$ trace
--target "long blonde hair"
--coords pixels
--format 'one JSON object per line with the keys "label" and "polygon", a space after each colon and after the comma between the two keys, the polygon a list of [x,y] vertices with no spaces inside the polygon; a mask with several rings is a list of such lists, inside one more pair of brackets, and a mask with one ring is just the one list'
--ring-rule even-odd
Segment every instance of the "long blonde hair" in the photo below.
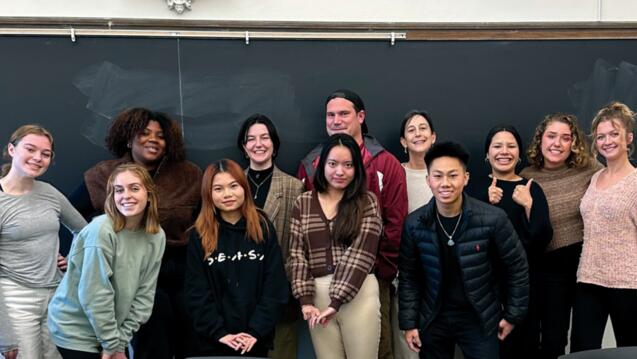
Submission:
{"label": "long blonde hair", "polygon": [[11,168],[11,157],[8,152],[8,145],[10,144],[16,147],[20,141],[25,137],[32,134],[46,137],[49,141],[51,145],[51,150],[54,156],[54,142],[53,137],[50,132],[43,127],[37,124],[27,124],[20,127],[13,132],[9,140],[8,144],[4,146],[3,153],[3,158],[10,162],[2,165],[0,172],[0,177],[3,177],[7,175]]}
{"label": "long blonde hair", "polygon": [[115,168],[108,179],[107,188],[107,196],[104,207],[107,215],[112,219],[115,232],[118,232],[124,229],[126,224],[126,217],[117,210],[114,197],[114,182],[117,176],[124,172],[130,172],[135,176],[140,179],[147,192],[148,198],[148,202],[144,211],[144,215],[142,220],[144,232],[154,234],[160,231],[160,225],[158,211],[158,196],[156,187],[151,177],[146,169],[140,165],[133,163],[120,164]]}

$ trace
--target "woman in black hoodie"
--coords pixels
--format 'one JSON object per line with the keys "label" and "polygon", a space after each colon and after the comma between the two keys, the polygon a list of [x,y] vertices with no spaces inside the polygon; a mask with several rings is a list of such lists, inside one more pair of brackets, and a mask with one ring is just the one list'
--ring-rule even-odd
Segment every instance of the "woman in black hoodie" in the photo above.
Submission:
{"label": "woman in black hoodie", "polygon": [[286,303],[289,294],[287,281],[274,227],[256,207],[250,194],[249,184],[240,166],[231,160],[224,159],[209,165],[204,173],[202,185],[202,207],[194,227],[189,245],[186,288],[188,306],[201,346],[198,355],[215,355],[238,356],[246,354],[265,357],[272,344],[274,329],[282,305]]}

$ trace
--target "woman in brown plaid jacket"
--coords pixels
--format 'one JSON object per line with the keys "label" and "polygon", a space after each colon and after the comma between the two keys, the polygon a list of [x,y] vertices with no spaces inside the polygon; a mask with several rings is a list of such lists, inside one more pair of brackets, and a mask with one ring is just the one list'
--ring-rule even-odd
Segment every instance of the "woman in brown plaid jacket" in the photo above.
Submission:
{"label": "woman in brown plaid jacket", "polygon": [[382,227],[382,223],[375,195],[365,189],[365,171],[358,146],[353,138],[345,134],[332,135],[323,147],[314,179],[314,190],[302,194],[297,200],[293,209],[290,224],[290,245],[288,267],[291,277],[293,295],[301,302],[303,317],[309,323],[313,345],[318,359],[329,358],[369,359],[377,357],[378,344],[380,333],[380,306],[377,280],[372,273]]}
{"label": "woman in brown plaid jacket", "polygon": [[[303,185],[301,181],[283,172],[274,164],[274,160],[279,152],[280,142],[277,130],[272,121],[265,115],[257,113],[247,118],[242,124],[237,137],[237,145],[239,149],[249,160],[249,167],[245,170],[254,202],[258,208],[262,209],[274,225],[284,261],[288,259],[289,219],[293,205],[298,196],[303,192]],[[276,326],[273,348],[268,354],[269,358],[284,359],[293,359],[297,358],[298,325],[300,309],[298,301],[290,298]]]}

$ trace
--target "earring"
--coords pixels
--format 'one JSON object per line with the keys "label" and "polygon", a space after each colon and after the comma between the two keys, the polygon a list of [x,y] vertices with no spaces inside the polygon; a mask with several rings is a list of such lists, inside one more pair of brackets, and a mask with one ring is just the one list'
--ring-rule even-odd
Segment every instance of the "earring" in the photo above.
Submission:
{"label": "earring", "polygon": [[488,155],[486,155],[484,160],[486,164],[487,163],[489,162],[489,160]]}
{"label": "earring", "polygon": [[404,153],[407,154],[408,152],[408,150],[406,146],[404,148]]}
{"label": "earring", "polygon": [[127,145],[127,148],[131,149],[129,148],[131,148],[131,144],[129,142]]}
{"label": "earring", "polygon": [[517,163],[520,164],[521,164],[522,160],[521,162],[521,158],[518,158]]}

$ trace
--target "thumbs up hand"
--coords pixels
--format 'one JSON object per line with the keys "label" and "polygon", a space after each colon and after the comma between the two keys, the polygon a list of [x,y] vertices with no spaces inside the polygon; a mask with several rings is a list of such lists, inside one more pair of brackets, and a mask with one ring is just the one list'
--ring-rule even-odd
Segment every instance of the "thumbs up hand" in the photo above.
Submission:
{"label": "thumbs up hand", "polygon": [[503,190],[501,188],[497,187],[497,179],[495,175],[493,175],[493,179],[491,184],[488,189],[488,194],[489,202],[494,205],[500,202],[502,198],[503,194]]}
{"label": "thumbs up hand", "polygon": [[533,179],[530,179],[526,185],[517,185],[514,190],[512,195],[512,199],[518,204],[522,206],[526,209],[529,210],[532,206],[533,201],[532,197],[530,193],[530,189]]}

